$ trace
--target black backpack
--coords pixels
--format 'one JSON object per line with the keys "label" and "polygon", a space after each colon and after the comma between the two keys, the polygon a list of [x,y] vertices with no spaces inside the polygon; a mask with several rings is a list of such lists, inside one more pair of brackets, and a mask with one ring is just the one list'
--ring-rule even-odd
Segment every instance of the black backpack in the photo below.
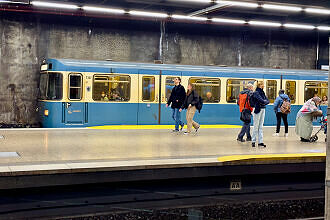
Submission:
{"label": "black backpack", "polygon": [[201,96],[199,96],[198,101],[196,105],[196,108],[199,112],[199,114],[201,110],[203,105],[203,98],[202,100]]}

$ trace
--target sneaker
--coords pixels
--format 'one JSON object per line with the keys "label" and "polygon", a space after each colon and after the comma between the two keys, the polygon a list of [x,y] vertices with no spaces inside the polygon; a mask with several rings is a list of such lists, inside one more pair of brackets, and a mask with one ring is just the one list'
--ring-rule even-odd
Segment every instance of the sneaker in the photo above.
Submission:
{"label": "sneaker", "polygon": [[184,124],[183,122],[180,126],[180,130],[181,132],[184,127]]}
{"label": "sneaker", "polygon": [[188,132],[184,132],[184,136],[185,135],[191,134]]}
{"label": "sneaker", "polygon": [[275,133],[271,136],[278,137],[279,135],[279,133]]}
{"label": "sneaker", "polygon": [[265,147],[267,146],[263,143],[259,143],[258,146],[261,147]]}
{"label": "sneaker", "polygon": [[288,137],[288,133],[286,133],[285,132],[284,137]]}
{"label": "sneaker", "polygon": [[250,138],[247,138],[246,141],[252,141],[252,140],[251,136]]}
{"label": "sneaker", "polygon": [[255,144],[255,142],[252,142],[252,147],[256,147]]}
{"label": "sneaker", "polygon": [[246,141],[242,138],[237,138],[237,141],[244,142]]}
{"label": "sneaker", "polygon": [[172,132],[178,132],[180,130],[173,129]]}
{"label": "sneaker", "polygon": [[195,129],[195,130],[197,133],[200,127],[199,125],[198,128]]}

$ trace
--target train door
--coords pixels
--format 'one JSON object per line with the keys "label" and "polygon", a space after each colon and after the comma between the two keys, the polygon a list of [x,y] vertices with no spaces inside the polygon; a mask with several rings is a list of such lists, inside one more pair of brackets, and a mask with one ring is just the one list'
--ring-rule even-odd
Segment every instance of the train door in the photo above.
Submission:
{"label": "train door", "polygon": [[82,101],[82,85],[83,85],[82,81],[83,79],[81,74],[77,73],[70,73],[68,79],[68,101],[64,103],[65,121],[66,124],[79,125],[83,124],[84,122],[85,109],[84,108],[85,104]]}
{"label": "train door", "polygon": [[159,124],[160,118],[159,119],[160,111],[160,94],[159,90],[160,86],[160,71],[142,70],[139,73],[139,80],[138,78],[139,85],[138,90],[139,88],[138,107],[138,124],[142,125],[143,124],[150,124],[152,125]]}
{"label": "train door", "polygon": [[[172,117],[172,111],[171,107],[166,108],[166,104],[171,94],[171,92],[174,86],[174,79],[177,77],[181,77],[182,75],[182,73],[181,72],[171,71],[172,72],[167,71],[163,71],[161,77],[161,124],[172,124],[174,123]],[[183,118],[183,116],[180,117]]]}

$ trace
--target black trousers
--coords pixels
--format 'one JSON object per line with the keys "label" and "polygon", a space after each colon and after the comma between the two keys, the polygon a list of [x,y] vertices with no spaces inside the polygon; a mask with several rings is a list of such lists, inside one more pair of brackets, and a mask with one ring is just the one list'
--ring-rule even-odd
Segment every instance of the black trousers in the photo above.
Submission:
{"label": "black trousers", "polygon": [[279,133],[280,131],[281,121],[281,117],[283,120],[283,122],[285,126],[285,133],[288,133],[288,127],[287,114],[285,114],[281,112],[277,112],[276,114],[277,122],[276,133]]}

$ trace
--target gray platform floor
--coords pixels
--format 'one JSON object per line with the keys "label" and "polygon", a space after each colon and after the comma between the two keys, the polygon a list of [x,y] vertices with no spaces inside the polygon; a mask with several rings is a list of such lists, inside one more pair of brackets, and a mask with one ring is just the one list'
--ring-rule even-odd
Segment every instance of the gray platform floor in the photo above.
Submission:
{"label": "gray platform floor", "polygon": [[[227,155],[266,154],[320,153],[325,152],[326,144],[324,140],[325,135],[320,132],[319,141],[315,143],[301,143],[294,132],[294,128],[289,127],[289,137],[284,137],[283,133],[278,137],[272,137],[275,127],[264,127],[264,141],[267,146],[266,148],[251,148],[251,142],[242,143],[235,141],[240,128],[214,128],[202,129],[195,135],[185,135],[182,133],[173,133],[169,130],[165,129],[145,130],[105,130],[83,129],[4,129],[0,130],[0,135],[4,136],[0,140],[0,166],[27,164],[51,164],[73,162],[77,163],[82,162],[84,163],[111,162],[120,164],[121,161],[134,161],[142,164],[147,160],[159,160],[163,161],[170,160],[209,161],[214,161],[217,157]],[[17,152],[18,156],[14,156],[11,152]]]}

